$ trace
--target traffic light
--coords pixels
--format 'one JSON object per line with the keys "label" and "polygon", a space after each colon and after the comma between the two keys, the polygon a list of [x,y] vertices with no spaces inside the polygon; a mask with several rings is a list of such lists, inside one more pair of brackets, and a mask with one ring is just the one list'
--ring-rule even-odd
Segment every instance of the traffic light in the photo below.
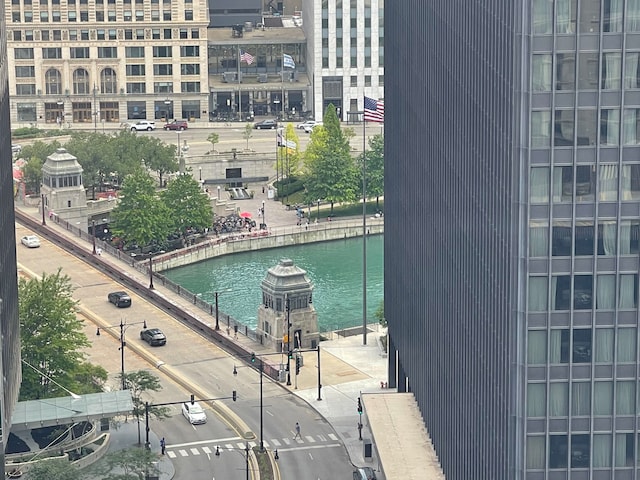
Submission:
{"label": "traffic light", "polygon": [[296,367],[295,371],[296,375],[298,375],[300,370],[301,362],[301,360],[299,356],[297,356],[296,359]]}
{"label": "traffic light", "polygon": [[360,397],[358,397],[357,402],[357,410],[360,415],[362,415],[363,411],[363,410]]}
{"label": "traffic light", "polygon": [[233,391],[232,392],[232,400],[235,402],[237,398],[237,394],[235,390]]}
{"label": "traffic light", "polygon": [[191,404],[193,405],[195,402],[195,398],[194,394],[191,394],[190,399]]}
{"label": "traffic light", "polygon": [[251,363],[255,363],[256,359],[255,353],[252,353],[251,356]]}
{"label": "traffic light", "polygon": [[293,359],[293,353],[290,349],[288,352],[288,357],[289,359]]}

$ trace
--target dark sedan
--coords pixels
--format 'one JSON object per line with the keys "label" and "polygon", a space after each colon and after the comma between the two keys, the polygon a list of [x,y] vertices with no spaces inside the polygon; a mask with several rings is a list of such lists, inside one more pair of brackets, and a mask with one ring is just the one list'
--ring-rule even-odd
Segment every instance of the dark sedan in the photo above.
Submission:
{"label": "dark sedan", "polygon": [[156,328],[152,328],[148,329],[145,329],[140,332],[140,338],[145,341],[151,346],[162,346],[166,344],[166,337],[164,333],[160,329]]}
{"label": "dark sedan", "polygon": [[268,120],[264,120],[260,122],[255,123],[254,125],[254,129],[273,129],[277,128],[278,124],[276,120],[270,119]]}

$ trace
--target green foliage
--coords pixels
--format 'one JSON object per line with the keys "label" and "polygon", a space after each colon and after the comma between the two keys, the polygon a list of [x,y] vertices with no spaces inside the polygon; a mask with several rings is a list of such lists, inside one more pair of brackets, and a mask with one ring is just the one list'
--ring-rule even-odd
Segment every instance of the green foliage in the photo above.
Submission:
{"label": "green foliage", "polygon": [[117,172],[116,168],[112,168],[109,152],[112,147],[111,142],[111,137],[102,134],[91,132],[75,132],[65,146],[68,152],[76,157],[78,161],[83,168],[83,184],[87,187],[92,187],[95,193],[95,187],[104,183],[109,177],[112,172]]}
{"label": "green foliage", "polygon": [[387,321],[384,314],[384,299],[383,302],[382,300],[374,313],[374,317],[379,323],[382,327],[387,327]]}
{"label": "green foliage", "polygon": [[82,362],[73,370],[73,384],[71,390],[75,393],[82,395],[83,394],[104,392],[104,386],[108,378],[108,372],[101,366],[92,364],[88,362]]}
{"label": "green foliage", "polygon": [[172,173],[177,172],[179,168],[179,164],[176,158],[177,146],[175,149],[173,145],[166,145],[158,138],[150,136],[142,136],[137,140],[142,140],[143,155],[142,159],[147,167],[158,174],[160,187],[164,185],[163,180],[163,176],[168,173]]}
{"label": "green foliage", "polygon": [[[295,149],[289,148],[282,146],[277,149],[276,167],[283,177],[290,177],[300,175],[301,155],[299,149],[299,138],[293,124],[289,122],[282,133],[282,138],[284,142],[291,142],[295,143],[296,147]],[[286,193],[283,193],[278,190],[280,198]]]}
{"label": "green foliage", "polygon": [[43,163],[41,159],[37,157],[31,157],[23,167],[22,171],[27,193],[33,193],[40,194],[40,187],[42,179],[42,169]]}
{"label": "green foliage", "polygon": [[243,137],[246,141],[246,149],[249,150],[249,141],[251,137],[252,139],[253,133],[253,126],[251,123],[247,123],[244,128],[243,135]]}
{"label": "green foliage", "polygon": [[162,200],[169,211],[169,217],[172,221],[172,226],[173,230],[185,235],[188,229],[194,229],[201,231],[206,227],[211,227],[213,219],[213,212],[207,195],[201,191],[199,182],[190,175],[178,175],[174,180],[170,181],[167,188],[161,195]]}
{"label": "green foliage", "polygon": [[[25,361],[68,389],[72,389],[78,386],[75,375],[84,357],[81,349],[91,346],[82,328],[82,323],[76,316],[77,303],[72,297],[72,287],[69,277],[59,271],[52,275],[43,274],[41,279],[19,279],[19,309],[21,336],[21,355]],[[68,395],[65,391],[29,367],[24,365],[20,396],[20,400],[43,398]]]}
{"label": "green foliage", "polygon": [[259,477],[262,480],[274,480],[274,474],[271,463],[269,459],[269,455],[266,450],[261,452],[259,446],[255,446],[257,447],[253,447],[253,453],[255,454],[260,474]]}
{"label": "green foliage", "polygon": [[306,198],[307,202],[314,202],[318,199],[323,199],[330,202],[332,210],[334,202],[354,202],[358,197],[358,176],[354,161],[350,154],[348,139],[342,133],[334,106],[330,104],[326,110],[323,121],[323,126],[319,126],[313,129],[310,140],[305,153],[305,185],[307,193]]}
{"label": "green foliage", "polygon": [[21,158],[28,159],[36,158],[40,160],[42,165],[44,164],[48,156],[52,155],[62,145],[56,140],[49,142],[45,142],[37,140],[32,144],[23,146],[20,155]]}
{"label": "green foliage", "polygon": [[111,214],[112,221],[111,225],[114,235],[120,237],[125,244],[136,244],[140,246],[144,246],[154,243],[163,244],[172,230],[172,221],[169,210],[156,194],[153,179],[147,174],[139,170],[125,179],[118,204]]}
{"label": "green foliage", "polygon": [[[378,197],[384,194],[384,139],[383,135],[379,134],[369,138],[369,148],[366,152],[366,191],[367,197]],[[363,153],[358,158],[358,163],[361,181],[362,184],[362,177]]]}
{"label": "green foliage", "polygon": [[[148,392],[159,392],[162,388],[159,378],[149,371],[143,370],[124,373],[125,383],[131,394],[134,407],[132,412],[137,419],[145,415],[145,399],[142,397]],[[170,412],[169,407],[162,407],[150,406],[149,413],[156,418],[161,420],[168,417]],[[119,377],[122,378],[122,373]]]}
{"label": "green foliage", "polygon": [[157,467],[157,458],[156,454],[145,448],[130,448],[128,449],[115,451],[108,454],[104,457],[104,461],[98,463],[91,468],[92,472],[98,475],[102,480],[139,480],[150,477],[155,477],[159,475],[159,471]]}
{"label": "green foliage", "polygon": [[212,153],[215,152],[215,144],[219,142],[219,136],[217,133],[213,132],[207,136],[207,141],[211,143],[212,145]]}
{"label": "green foliage", "polygon": [[39,136],[42,131],[40,129],[33,127],[24,127],[15,129],[12,133],[12,137],[17,138],[26,138]]}
{"label": "green foliage", "polygon": [[80,480],[82,477],[79,469],[65,458],[66,459],[59,459],[36,462],[29,467],[28,476],[28,480]]}
{"label": "green foliage", "polygon": [[304,191],[304,183],[302,179],[298,179],[292,176],[280,181],[274,183],[275,188],[277,189],[279,198],[292,195],[293,193]]}

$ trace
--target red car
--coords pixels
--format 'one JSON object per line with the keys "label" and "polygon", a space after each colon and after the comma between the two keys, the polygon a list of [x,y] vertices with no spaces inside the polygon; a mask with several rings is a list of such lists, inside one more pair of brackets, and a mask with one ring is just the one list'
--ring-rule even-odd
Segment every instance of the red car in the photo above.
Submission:
{"label": "red car", "polygon": [[182,131],[187,129],[188,127],[188,122],[185,120],[174,120],[173,122],[165,124],[163,128],[165,129],[163,130],[177,130]]}

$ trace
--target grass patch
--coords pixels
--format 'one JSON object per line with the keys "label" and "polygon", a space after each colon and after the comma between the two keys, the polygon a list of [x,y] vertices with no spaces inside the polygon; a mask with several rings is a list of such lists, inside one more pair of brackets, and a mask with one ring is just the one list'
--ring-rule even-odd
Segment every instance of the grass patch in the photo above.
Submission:
{"label": "grass patch", "polygon": [[[311,209],[304,201],[304,192],[297,192],[294,194],[290,195],[288,201],[281,199],[283,204],[298,205],[304,206],[302,209],[306,216],[310,210],[311,218],[311,222],[317,217],[319,222],[325,220],[330,214],[333,218],[362,216],[362,204],[358,203],[341,205],[334,205],[332,214],[330,204],[325,203],[321,203],[318,216],[318,208],[317,204],[311,206]],[[384,200],[380,200],[379,204],[376,204],[375,199],[367,201],[366,211],[368,216],[373,216],[379,210],[384,211]]]}
{"label": "grass patch", "polygon": [[259,446],[257,446],[252,448],[256,456],[259,468],[260,476],[261,480],[274,480],[274,475],[268,455],[267,451],[261,452]]}
{"label": "grass patch", "polygon": [[62,136],[69,135],[71,132],[67,129],[42,129],[35,127],[24,127],[13,130],[12,134],[12,138],[17,139],[39,138],[52,137]]}

